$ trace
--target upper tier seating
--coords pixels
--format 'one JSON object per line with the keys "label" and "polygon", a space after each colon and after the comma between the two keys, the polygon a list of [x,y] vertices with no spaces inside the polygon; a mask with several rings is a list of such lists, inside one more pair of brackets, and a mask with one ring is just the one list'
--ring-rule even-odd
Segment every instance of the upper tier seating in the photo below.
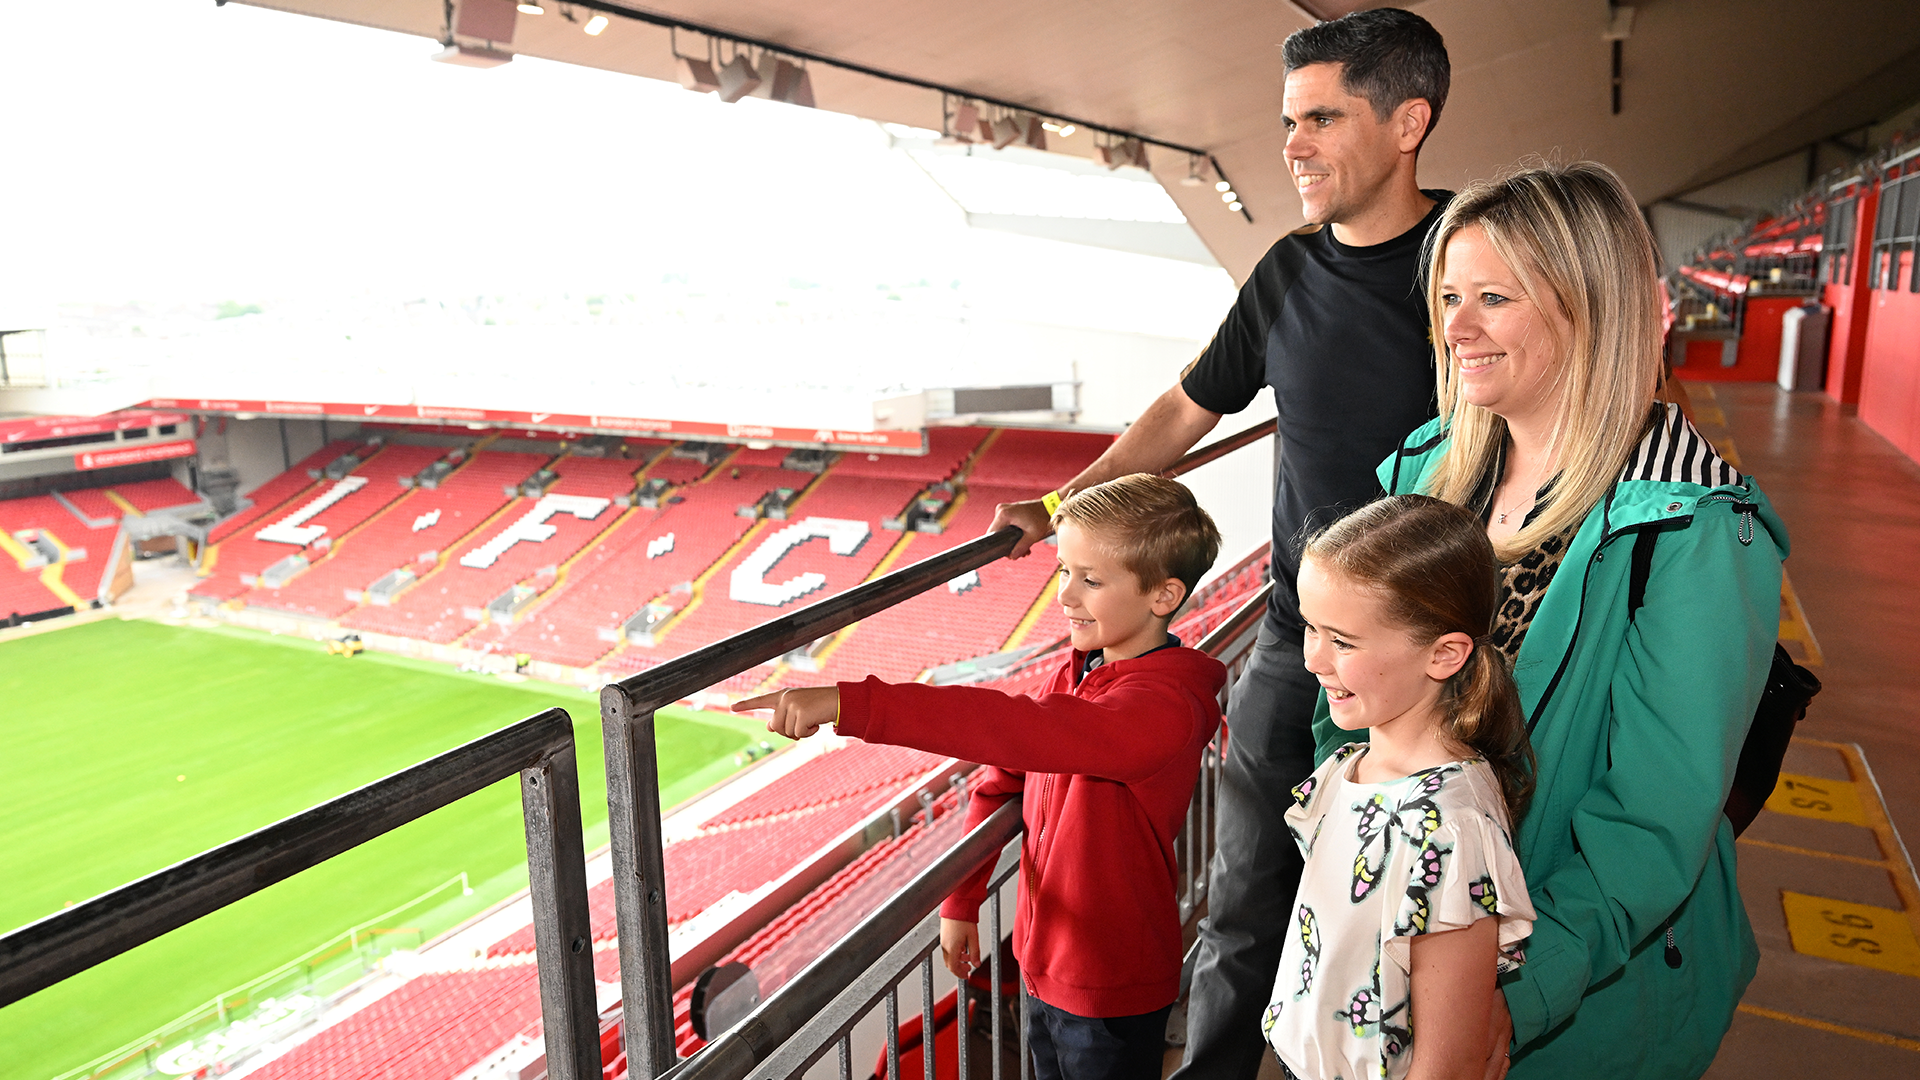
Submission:
{"label": "upper tier seating", "polygon": [[397,483],[400,477],[413,475],[442,455],[443,451],[429,447],[394,445],[382,449],[352,471],[348,478],[363,478],[365,483],[337,499],[302,524],[304,528],[322,527],[326,530],[305,544],[263,539],[256,535],[260,530],[299,512],[303,507],[329,497],[343,481],[313,480],[300,494],[269,514],[259,516],[254,527],[220,542],[211,562],[211,572],[190,591],[195,596],[222,601],[240,596],[254,587],[254,578],[271,565],[291,555],[302,554],[317,562],[322,551],[406,493]]}
{"label": "upper tier seating", "polygon": [[[248,603],[336,619],[359,604],[358,594],[389,571],[415,564],[421,554],[431,552],[439,562],[455,557],[465,539],[509,502],[502,489],[522,481],[550,460],[546,455],[482,450],[472,454],[434,489],[401,490],[395,480],[393,489],[402,495],[362,527],[338,539],[327,557],[277,590],[258,588],[245,596]],[[431,525],[416,531],[416,521],[438,510],[440,517]]]}
{"label": "upper tier seating", "polygon": [[1113,436],[1076,432],[1009,428],[1000,430],[992,444],[982,452],[969,470],[967,478],[970,486],[1023,489],[1020,498],[1033,498],[1069,480],[1089,464],[1113,442]]}
{"label": "upper tier seating", "polygon": [[517,525],[540,501],[529,497],[516,498],[480,532],[441,552],[440,567],[401,595],[391,607],[362,607],[341,620],[348,627],[409,636],[439,643],[451,643],[481,623],[480,611],[492,600],[545,567],[556,567],[619,520],[622,511],[610,501],[633,490],[638,461],[616,458],[560,457],[547,466],[560,475],[547,494],[606,499],[608,504],[588,520],[569,512],[554,513],[543,523],[553,530],[544,540],[515,543],[501,551],[491,565],[479,567],[464,564],[461,559]]}

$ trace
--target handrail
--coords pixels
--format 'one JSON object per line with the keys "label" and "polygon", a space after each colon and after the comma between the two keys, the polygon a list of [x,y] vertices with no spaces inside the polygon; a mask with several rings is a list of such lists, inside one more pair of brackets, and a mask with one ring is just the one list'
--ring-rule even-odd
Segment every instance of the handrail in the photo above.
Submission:
{"label": "handrail", "polygon": [[1172,478],[1182,475],[1275,433],[1277,429],[1277,419],[1270,419],[1189,452],[1166,469],[1161,475]]}
{"label": "handrail", "polygon": [[594,1080],[601,1066],[577,772],[571,717],[555,707],[122,886],[0,936],[0,1007],[18,1000],[307,869],[518,772],[527,834],[537,959],[550,1074],[553,1080]]}
{"label": "handrail", "polygon": [[1017,796],[1007,801],[849,932],[839,942],[808,965],[734,1027],[665,1075],[673,1080],[738,1080],[772,1055],[813,1016],[825,1008],[850,983],[866,971],[961,884],[1022,833],[1022,800]]}

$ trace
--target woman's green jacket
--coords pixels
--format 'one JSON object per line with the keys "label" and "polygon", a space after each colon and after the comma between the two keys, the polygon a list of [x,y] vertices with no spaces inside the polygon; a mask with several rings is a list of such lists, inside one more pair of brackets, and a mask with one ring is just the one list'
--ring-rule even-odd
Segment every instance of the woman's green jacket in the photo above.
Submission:
{"label": "woman's green jacket", "polygon": [[[1741,995],[1757,968],[1758,952],[1737,886],[1735,839],[1722,813],[1740,750],[1765,683],[1777,634],[1786,530],[1756,485],[1724,462],[1674,406],[1669,406],[1606,498],[1584,518],[1527,631],[1514,671],[1537,760],[1537,788],[1515,840],[1538,916],[1521,970],[1501,982],[1514,1023],[1513,1078],[1698,1077],[1711,1063]],[[1379,469],[1388,493],[1419,492],[1448,444],[1441,420],[1417,430]],[[1642,607],[1628,617],[1630,556],[1640,530],[1658,529]],[[1315,721],[1318,761],[1358,735],[1332,725],[1323,693]]]}

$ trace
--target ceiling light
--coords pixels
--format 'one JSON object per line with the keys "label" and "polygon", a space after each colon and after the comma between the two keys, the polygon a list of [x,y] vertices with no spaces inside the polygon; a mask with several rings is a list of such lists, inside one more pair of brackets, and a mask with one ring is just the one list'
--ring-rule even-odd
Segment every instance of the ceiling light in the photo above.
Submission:
{"label": "ceiling light", "polygon": [[1243,209],[1243,205],[1241,202],[1236,200],[1228,204],[1227,208],[1233,212],[1238,212]]}
{"label": "ceiling light", "polygon": [[587,21],[583,28],[584,32],[590,36],[599,36],[609,25],[609,19],[605,15],[596,14]]}
{"label": "ceiling light", "polygon": [[761,84],[760,76],[744,53],[738,53],[718,70],[718,95],[723,102],[734,103],[746,96]]}
{"label": "ceiling light", "polygon": [[1230,189],[1221,193],[1220,197],[1223,203],[1232,203],[1236,201],[1238,197],[1236,193]]}
{"label": "ceiling light", "polygon": [[1215,183],[1216,191],[1223,192],[1231,191],[1231,184],[1224,180]]}
{"label": "ceiling light", "polygon": [[523,0],[517,4],[517,11],[522,14],[533,15],[541,15],[545,13],[545,9],[535,0]]}
{"label": "ceiling light", "polygon": [[1070,123],[1064,124],[1048,121],[1043,123],[1042,127],[1045,131],[1057,133],[1063,138],[1072,136],[1078,128]]}

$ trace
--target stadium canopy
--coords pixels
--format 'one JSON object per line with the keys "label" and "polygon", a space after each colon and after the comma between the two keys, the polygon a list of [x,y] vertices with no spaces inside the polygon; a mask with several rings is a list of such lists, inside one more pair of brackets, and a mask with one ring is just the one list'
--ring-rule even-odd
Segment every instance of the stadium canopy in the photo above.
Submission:
{"label": "stadium canopy", "polygon": [[[521,54],[664,80],[680,78],[679,54],[724,61],[741,41],[771,46],[806,66],[817,107],[941,131],[963,96],[1023,108],[1040,118],[1076,122],[1074,133],[1049,132],[1048,149],[1091,157],[1109,140],[1094,129],[1143,137],[1150,170],[1166,185],[1207,247],[1238,280],[1278,234],[1299,222],[1298,204],[1282,158],[1280,41],[1315,18],[1380,5],[1349,0],[1220,0],[1183,4],[1122,0],[1067,5],[994,0],[938,4],[874,0],[659,0],[644,5],[548,0],[243,0],[257,5],[452,42],[482,53]],[[1893,0],[1855,0],[1755,6],[1735,0],[1649,0],[1630,9],[1595,0],[1428,0],[1409,4],[1445,34],[1453,62],[1453,95],[1422,161],[1422,183],[1449,188],[1535,154],[1595,158],[1616,167],[1645,204],[1860,129],[1920,97],[1920,4]],[[1196,165],[1184,147],[1208,156],[1244,203],[1244,214],[1221,205],[1210,163],[1200,184],[1181,185]],[[1620,109],[1614,110],[1615,38],[1620,38]],[[595,14],[608,18],[596,34],[586,32]]]}

